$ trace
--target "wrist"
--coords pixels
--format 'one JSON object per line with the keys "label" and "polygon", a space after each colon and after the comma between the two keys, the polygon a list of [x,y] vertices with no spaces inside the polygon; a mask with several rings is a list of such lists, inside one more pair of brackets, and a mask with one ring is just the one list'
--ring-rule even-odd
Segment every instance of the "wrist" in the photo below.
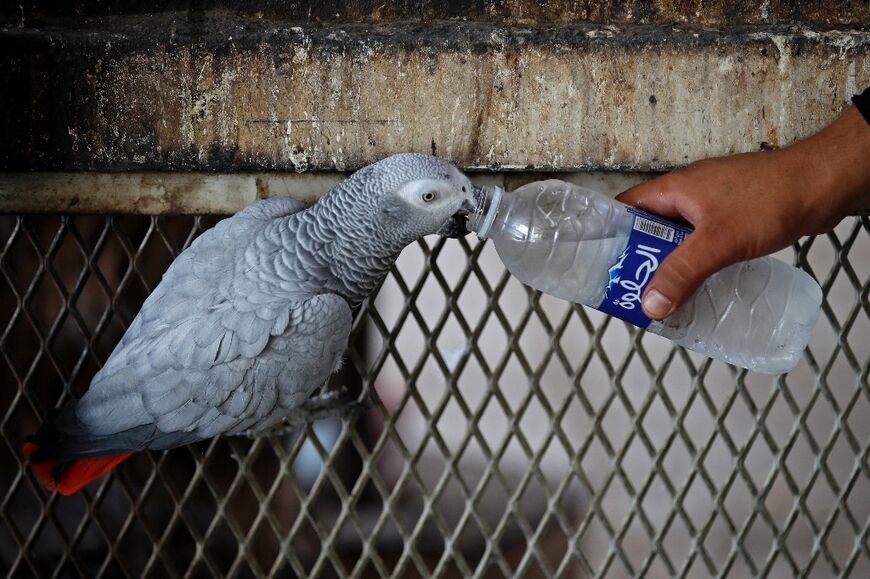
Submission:
{"label": "wrist", "polygon": [[801,235],[815,235],[828,231],[839,218],[835,216],[842,211],[843,196],[839,190],[836,176],[830,164],[826,161],[824,152],[811,138],[776,152],[781,155],[783,186],[789,190],[788,196],[792,217],[799,226]]}
{"label": "wrist", "polygon": [[827,128],[808,138],[782,150],[788,159],[792,181],[797,189],[796,193],[806,211],[807,222],[814,230],[821,226],[823,231],[830,229],[843,218],[864,208],[870,198],[870,165],[866,160],[866,151],[870,149],[870,128],[856,109],[851,108]]}

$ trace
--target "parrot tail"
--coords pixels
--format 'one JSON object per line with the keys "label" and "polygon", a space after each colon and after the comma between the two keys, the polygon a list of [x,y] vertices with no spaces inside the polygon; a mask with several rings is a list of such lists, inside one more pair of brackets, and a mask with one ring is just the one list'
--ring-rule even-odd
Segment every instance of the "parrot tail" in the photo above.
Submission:
{"label": "parrot tail", "polygon": [[[117,454],[87,458],[74,459],[65,463],[61,463],[56,460],[31,460],[31,468],[48,490],[58,492],[63,495],[71,495],[87,484],[101,476],[132,455],[135,451],[125,451]],[[23,449],[24,456],[29,459],[39,448],[38,444],[31,442],[25,442]]]}
{"label": "parrot tail", "polygon": [[78,419],[76,409],[77,401],[73,400],[64,407],[50,410],[36,434],[26,437],[23,452],[35,474],[48,489],[66,495],[74,493],[87,484],[103,475],[132,454],[141,446],[131,445],[128,437],[116,435],[110,436],[92,435]]}

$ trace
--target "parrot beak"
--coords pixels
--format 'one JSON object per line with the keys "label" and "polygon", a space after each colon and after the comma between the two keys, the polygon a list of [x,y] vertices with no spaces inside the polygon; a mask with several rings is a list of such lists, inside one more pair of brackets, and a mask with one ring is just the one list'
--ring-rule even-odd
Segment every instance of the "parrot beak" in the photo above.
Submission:
{"label": "parrot beak", "polygon": [[468,228],[468,217],[475,209],[481,190],[477,187],[472,186],[472,196],[464,200],[460,208],[439,230],[436,234],[450,238],[459,238],[467,235],[471,232]]}
{"label": "parrot beak", "polygon": [[438,230],[437,234],[449,238],[458,238],[463,237],[470,233],[467,227],[467,218],[469,214],[468,210],[463,207],[458,211]]}

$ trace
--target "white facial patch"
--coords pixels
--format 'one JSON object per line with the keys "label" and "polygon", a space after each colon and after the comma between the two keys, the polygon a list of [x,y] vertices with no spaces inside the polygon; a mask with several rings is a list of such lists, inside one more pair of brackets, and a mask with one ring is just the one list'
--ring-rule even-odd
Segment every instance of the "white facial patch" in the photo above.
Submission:
{"label": "white facial patch", "polygon": [[445,200],[450,194],[450,183],[444,180],[428,179],[419,179],[406,184],[396,193],[402,198],[411,205],[418,206],[434,206],[439,204]]}

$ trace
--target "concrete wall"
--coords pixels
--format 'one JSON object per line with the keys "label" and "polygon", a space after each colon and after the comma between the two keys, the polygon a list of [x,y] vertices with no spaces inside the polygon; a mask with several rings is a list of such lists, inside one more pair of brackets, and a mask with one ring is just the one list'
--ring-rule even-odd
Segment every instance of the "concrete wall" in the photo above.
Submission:
{"label": "concrete wall", "polygon": [[[818,25],[796,8],[797,24],[702,26],[687,8],[642,18],[629,8],[595,4],[617,23],[599,24],[596,10],[551,10],[565,16],[543,24],[545,9],[526,24],[510,25],[509,18],[538,5],[518,2],[516,10],[481,11],[479,19],[326,24],[307,20],[299,22],[226,11],[164,13],[24,20],[23,28],[12,19],[0,31],[0,85],[17,89],[0,93],[0,171],[164,171],[348,171],[399,150],[434,152],[466,168],[517,170],[663,170],[703,157],[785,145],[823,126],[847,106],[849,96],[870,83],[870,32],[866,31],[866,5],[844,12],[848,26]],[[702,16],[732,10],[732,4],[723,2],[695,12]]]}

